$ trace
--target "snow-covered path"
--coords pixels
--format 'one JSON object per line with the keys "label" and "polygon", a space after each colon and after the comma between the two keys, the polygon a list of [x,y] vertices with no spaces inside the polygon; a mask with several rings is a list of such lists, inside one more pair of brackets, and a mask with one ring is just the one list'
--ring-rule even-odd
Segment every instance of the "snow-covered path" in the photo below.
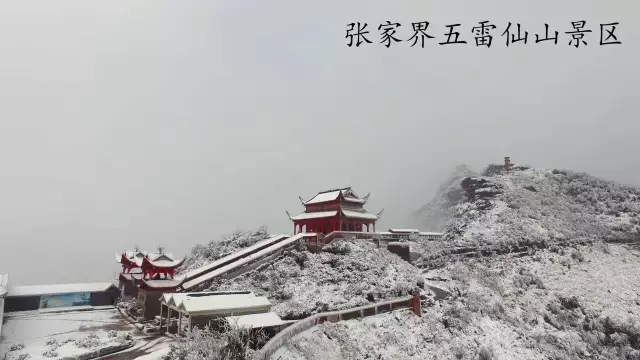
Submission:
{"label": "snow-covered path", "polygon": [[159,358],[167,352],[170,346],[175,340],[169,337],[159,335],[155,335],[142,338],[136,339],[136,344],[131,348],[118,353],[112,354],[99,358],[99,360],[131,360],[141,358],[157,358],[151,355],[159,355]]}

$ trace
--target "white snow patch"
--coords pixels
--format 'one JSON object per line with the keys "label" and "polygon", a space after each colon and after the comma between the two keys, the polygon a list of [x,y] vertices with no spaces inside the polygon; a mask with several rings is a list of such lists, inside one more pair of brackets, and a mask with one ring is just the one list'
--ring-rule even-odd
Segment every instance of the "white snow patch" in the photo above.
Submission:
{"label": "white snow patch", "polygon": [[[7,322],[3,325],[2,340],[0,344],[0,357],[9,353],[8,357],[15,358],[22,354],[30,354],[29,359],[47,359],[77,356],[102,348],[112,347],[120,344],[124,341],[123,337],[134,330],[134,326],[128,323],[116,309],[112,308],[108,310],[87,311],[60,313],[41,313],[37,311],[4,314]],[[9,351],[12,345],[24,342],[24,349],[13,351]],[[57,352],[58,356],[46,357],[42,353],[50,349],[50,356]],[[89,345],[85,348],[76,346],[76,344]]]}

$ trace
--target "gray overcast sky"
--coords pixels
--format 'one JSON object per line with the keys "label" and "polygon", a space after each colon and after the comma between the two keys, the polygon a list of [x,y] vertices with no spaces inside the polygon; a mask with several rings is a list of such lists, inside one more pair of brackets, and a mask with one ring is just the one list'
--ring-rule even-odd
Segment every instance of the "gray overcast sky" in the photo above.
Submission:
{"label": "gray overcast sky", "polygon": [[[361,193],[372,192],[369,211],[386,210],[379,228],[412,225],[408,215],[430,199],[438,183],[460,162],[478,168],[509,155],[518,163],[585,171],[609,179],[640,185],[638,60],[640,32],[638,1],[532,0],[441,1],[300,0],[199,0],[57,1],[4,0],[0,2],[0,234],[0,272],[9,272],[11,284],[107,281],[117,269],[113,254],[136,243],[149,248],[159,243],[180,256],[193,245],[239,229],[268,225],[272,232],[290,232],[292,226],[283,211],[301,211],[297,195],[307,198],[323,189],[350,185]],[[410,38],[412,21],[431,21],[428,33],[436,37],[423,49],[399,44],[388,49],[379,44],[378,24],[388,20],[402,23],[398,36]],[[358,48],[346,47],[346,24],[355,21],[368,22],[372,44]],[[484,19],[497,25],[492,48],[476,48],[470,29]],[[587,48],[568,47],[570,21],[585,20],[592,33],[587,35]],[[529,43],[506,46],[502,34],[508,22],[521,23],[529,33]],[[599,47],[599,23],[617,22],[622,45]],[[444,40],[445,25],[459,22],[466,45],[437,46]],[[545,22],[560,31],[559,45],[533,43],[534,33],[543,33]]]}

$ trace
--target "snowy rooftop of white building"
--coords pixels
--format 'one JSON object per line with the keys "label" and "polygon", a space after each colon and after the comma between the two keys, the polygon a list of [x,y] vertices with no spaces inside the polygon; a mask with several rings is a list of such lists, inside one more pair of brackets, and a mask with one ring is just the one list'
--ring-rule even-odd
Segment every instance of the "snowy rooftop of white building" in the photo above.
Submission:
{"label": "snowy rooftop of white building", "polygon": [[233,316],[224,318],[231,325],[235,325],[239,327],[247,327],[252,329],[257,328],[262,328],[282,325],[284,323],[280,317],[274,312],[270,312],[266,313],[262,313],[239,316]]}
{"label": "snowy rooftop of white building", "polygon": [[159,301],[164,304],[173,307],[179,307],[184,300],[190,298],[201,299],[207,297],[215,296],[234,297],[255,297],[254,293],[250,291],[242,292],[212,292],[208,291],[206,292],[177,293],[167,293],[163,294]]}
{"label": "snowy rooftop of white building", "polygon": [[242,295],[244,296],[232,295],[222,295],[218,296],[209,296],[197,298],[187,298],[182,301],[179,307],[181,311],[191,316],[214,315],[218,314],[233,313],[237,311],[254,310],[258,310],[265,309],[269,311],[272,304],[266,297],[261,297]]}
{"label": "snowy rooftop of white building", "polygon": [[394,233],[419,233],[419,230],[417,229],[389,229],[389,232]]}
{"label": "snowy rooftop of white building", "polygon": [[108,290],[111,288],[118,289],[113,283],[80,283],[78,284],[68,284],[46,285],[19,286],[9,287],[7,296],[12,297],[29,296],[52,295],[75,293],[84,293],[103,292]]}

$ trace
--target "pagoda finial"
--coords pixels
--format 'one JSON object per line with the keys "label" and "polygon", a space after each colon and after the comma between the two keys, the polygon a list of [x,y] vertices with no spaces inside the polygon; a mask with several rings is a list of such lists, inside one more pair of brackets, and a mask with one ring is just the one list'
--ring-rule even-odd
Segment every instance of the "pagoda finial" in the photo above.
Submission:
{"label": "pagoda finial", "polygon": [[300,196],[299,195],[299,199],[303,205],[307,202],[308,201],[306,201]]}
{"label": "pagoda finial", "polygon": [[163,254],[164,250],[164,247],[160,245],[157,246],[158,254]]}

